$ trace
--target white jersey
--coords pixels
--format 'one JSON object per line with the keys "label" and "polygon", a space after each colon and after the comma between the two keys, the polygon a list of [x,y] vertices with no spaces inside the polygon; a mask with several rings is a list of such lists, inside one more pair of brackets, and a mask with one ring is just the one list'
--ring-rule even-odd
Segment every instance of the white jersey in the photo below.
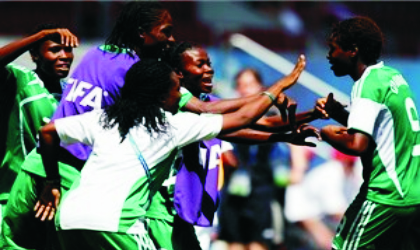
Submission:
{"label": "white jersey", "polygon": [[63,143],[70,143],[81,142],[92,147],[92,152],[82,171],[80,180],[76,180],[67,194],[62,200],[59,210],[57,226],[62,229],[83,229],[113,232],[131,232],[136,226],[136,221],[145,214],[144,208],[148,201],[150,191],[153,196],[169,174],[170,168],[180,148],[195,141],[205,140],[213,138],[219,134],[222,126],[222,115],[206,114],[199,115],[186,112],[179,112],[175,115],[166,112],[166,117],[169,125],[165,134],[150,136],[143,127],[132,128],[131,133],[149,168],[152,182],[150,186],[145,171],[138,158],[133,146],[128,137],[122,143],[117,126],[111,129],[104,129],[99,122],[103,111],[93,111],[77,116],[73,116],[56,120],[55,125],[60,138]]}

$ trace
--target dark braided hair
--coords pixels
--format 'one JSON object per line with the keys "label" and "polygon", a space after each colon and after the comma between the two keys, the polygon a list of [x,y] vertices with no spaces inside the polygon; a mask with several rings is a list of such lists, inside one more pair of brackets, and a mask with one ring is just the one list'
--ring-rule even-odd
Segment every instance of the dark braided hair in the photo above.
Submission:
{"label": "dark braided hair", "polygon": [[171,76],[172,68],[165,62],[154,59],[145,59],[134,64],[127,72],[125,78],[125,83],[121,90],[121,94],[113,105],[106,108],[102,121],[104,129],[109,129],[117,125],[119,129],[122,140],[123,141],[131,128],[138,126],[144,126],[151,135],[153,131],[159,133],[165,132],[167,125],[164,112],[161,107],[161,102],[162,98],[169,90],[172,83]]}
{"label": "dark braided hair", "polygon": [[383,34],[381,30],[377,24],[371,19],[367,17],[355,17],[340,22],[333,26],[332,33],[330,39],[335,38],[338,45],[344,50],[349,50],[355,46],[358,48],[362,61],[367,64],[375,64],[379,58],[381,54],[384,41]]}
{"label": "dark braided hair", "polygon": [[167,52],[167,53],[164,58],[172,67],[172,68],[180,70],[183,68],[182,55],[185,51],[190,50],[196,47],[198,47],[198,45],[190,42],[176,42]]}
{"label": "dark braided hair", "polygon": [[110,45],[110,50],[118,53],[124,48],[133,50],[141,46],[143,42],[139,36],[140,28],[146,32],[150,32],[154,25],[160,21],[162,15],[166,10],[162,5],[162,4],[156,1],[133,1],[125,4],[119,16],[111,33],[108,37],[105,42],[106,45]]}

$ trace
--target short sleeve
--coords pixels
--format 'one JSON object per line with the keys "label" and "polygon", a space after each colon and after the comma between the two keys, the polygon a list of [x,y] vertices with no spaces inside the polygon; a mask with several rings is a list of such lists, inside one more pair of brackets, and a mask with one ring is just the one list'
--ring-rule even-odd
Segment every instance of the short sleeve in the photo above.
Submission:
{"label": "short sleeve", "polygon": [[176,139],[179,147],[185,146],[193,142],[204,140],[208,140],[216,137],[220,132],[222,127],[223,121],[223,116],[219,114],[202,114],[200,115],[188,112],[178,112],[175,116],[174,114],[171,124],[174,130]]}
{"label": "short sleeve", "polygon": [[382,109],[382,105],[373,101],[369,99],[363,98],[355,98],[352,103],[352,104],[348,120],[348,128],[356,130],[361,131],[370,135],[373,135],[374,130],[375,122],[379,114]]}
{"label": "short sleeve", "polygon": [[181,87],[180,90],[181,95],[181,99],[179,103],[179,109],[183,108],[191,99],[193,97],[192,93],[185,88],[183,87]]}
{"label": "short sleeve", "polygon": [[104,113],[100,110],[96,110],[98,111],[94,111],[79,115],[72,116],[55,120],[54,123],[59,137],[62,143],[67,144],[71,144],[75,143],[80,142],[89,146],[93,146],[95,135],[95,133],[102,129],[99,123],[101,114]]}

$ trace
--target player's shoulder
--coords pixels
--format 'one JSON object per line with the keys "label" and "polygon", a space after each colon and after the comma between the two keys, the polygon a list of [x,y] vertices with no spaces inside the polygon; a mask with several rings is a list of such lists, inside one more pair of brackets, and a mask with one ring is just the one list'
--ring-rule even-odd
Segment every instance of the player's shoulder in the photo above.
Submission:
{"label": "player's shoulder", "polygon": [[6,65],[5,69],[9,72],[16,75],[19,74],[30,75],[34,75],[35,73],[30,69],[24,66],[13,63],[8,63],[10,64]]}
{"label": "player's shoulder", "polygon": [[407,84],[399,71],[391,67],[383,65],[383,63],[378,64],[368,68],[367,71],[358,82],[356,88],[360,97],[365,98],[373,99],[379,102],[388,95],[389,91],[392,91],[392,87],[395,85]]}
{"label": "player's shoulder", "polygon": [[387,83],[391,81],[396,77],[402,76],[401,75],[401,73],[396,69],[392,67],[388,66],[386,66],[382,63],[377,65],[368,68],[369,72],[365,78],[365,81],[375,81],[381,83]]}

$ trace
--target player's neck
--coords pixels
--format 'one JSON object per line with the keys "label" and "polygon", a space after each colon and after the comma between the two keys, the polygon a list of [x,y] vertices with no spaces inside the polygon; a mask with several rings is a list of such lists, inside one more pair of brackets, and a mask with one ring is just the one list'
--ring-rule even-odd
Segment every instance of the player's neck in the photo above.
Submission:
{"label": "player's neck", "polygon": [[40,79],[42,80],[46,89],[51,93],[55,93],[62,94],[61,79],[56,77],[51,76],[46,74],[40,70],[35,70],[35,71]]}

